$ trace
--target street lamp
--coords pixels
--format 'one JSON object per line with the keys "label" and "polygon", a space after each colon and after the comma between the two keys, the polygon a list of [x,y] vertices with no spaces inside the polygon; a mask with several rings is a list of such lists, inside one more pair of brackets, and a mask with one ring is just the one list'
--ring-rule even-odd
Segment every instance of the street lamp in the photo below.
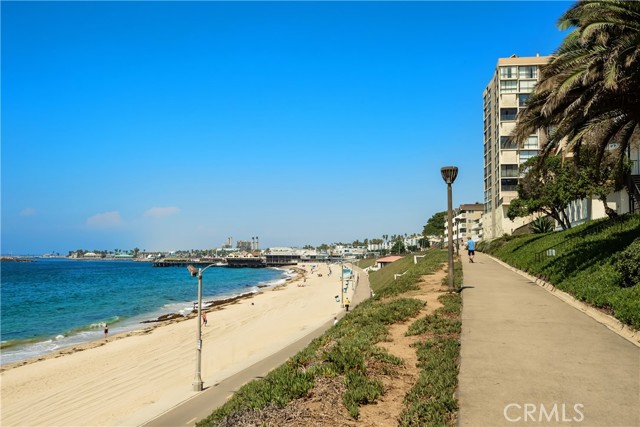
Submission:
{"label": "street lamp", "polygon": [[458,168],[454,166],[441,167],[441,173],[443,180],[447,183],[448,205],[448,249],[448,267],[449,271],[448,278],[448,291],[453,293],[454,289],[453,243],[452,216],[452,185],[456,178],[458,173]]}
{"label": "street lamp", "polygon": [[343,309],[344,307],[344,263],[342,259],[340,266],[341,282],[341,305]]}
{"label": "street lamp", "polygon": [[214,266],[214,263],[203,268],[196,268],[192,265],[188,265],[187,268],[192,277],[198,277],[198,291],[197,314],[197,324],[196,347],[196,367],[193,385],[193,391],[203,391],[203,383],[201,375],[201,362],[202,340],[201,322],[202,310],[202,275],[204,271],[210,267]]}

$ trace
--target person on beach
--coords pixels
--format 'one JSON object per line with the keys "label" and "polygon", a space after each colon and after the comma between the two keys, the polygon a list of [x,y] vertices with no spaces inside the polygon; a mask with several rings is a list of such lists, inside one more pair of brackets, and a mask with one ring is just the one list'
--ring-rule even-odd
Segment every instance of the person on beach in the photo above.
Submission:
{"label": "person on beach", "polygon": [[107,340],[108,336],[108,324],[105,323],[104,332],[105,341]]}
{"label": "person on beach", "polygon": [[346,312],[348,312],[349,311],[350,301],[348,297],[344,299],[346,300],[345,301],[344,303]]}
{"label": "person on beach", "polygon": [[468,257],[469,255],[469,262],[472,263],[474,262],[475,247],[475,243],[469,235],[467,243]]}
{"label": "person on beach", "polygon": [[202,322],[205,327],[207,326],[207,319],[206,312],[202,312]]}

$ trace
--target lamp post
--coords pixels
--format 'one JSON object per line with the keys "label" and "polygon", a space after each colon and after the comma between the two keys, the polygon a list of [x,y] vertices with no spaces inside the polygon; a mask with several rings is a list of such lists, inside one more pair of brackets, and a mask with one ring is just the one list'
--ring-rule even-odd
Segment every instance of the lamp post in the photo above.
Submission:
{"label": "lamp post", "polygon": [[193,265],[188,265],[187,268],[192,277],[198,277],[198,291],[197,314],[196,352],[196,364],[195,375],[193,383],[193,391],[203,391],[203,383],[201,375],[201,363],[202,341],[201,317],[202,315],[202,275],[204,271],[210,267],[214,266],[214,263],[205,267],[204,269],[200,268],[196,269]]}
{"label": "lamp post", "polygon": [[443,179],[447,184],[448,206],[447,213],[448,211],[448,268],[448,291],[453,293],[454,289],[453,243],[452,204],[452,185],[456,178],[458,173],[458,168],[454,166],[441,167],[441,174]]}
{"label": "lamp post", "polygon": [[344,263],[342,260],[340,265],[341,289],[341,305],[343,309],[344,307]]}

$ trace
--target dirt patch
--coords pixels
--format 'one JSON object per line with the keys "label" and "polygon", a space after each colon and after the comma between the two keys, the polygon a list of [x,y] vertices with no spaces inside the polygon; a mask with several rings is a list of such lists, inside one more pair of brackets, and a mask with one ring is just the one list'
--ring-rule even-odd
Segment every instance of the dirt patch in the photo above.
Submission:
{"label": "dirt patch", "polygon": [[393,375],[382,379],[385,393],[375,404],[362,406],[360,410],[360,418],[358,426],[370,426],[395,425],[404,408],[404,397],[415,384],[420,373],[416,351],[412,346],[421,337],[413,336],[406,336],[406,332],[415,319],[428,316],[443,305],[437,298],[447,292],[447,288],[442,285],[442,281],[446,276],[444,269],[433,274],[422,276],[419,283],[420,289],[403,294],[402,297],[417,298],[427,303],[416,318],[411,319],[403,323],[397,323],[389,327],[389,341],[377,344],[384,348],[391,354],[402,359],[405,364]]}

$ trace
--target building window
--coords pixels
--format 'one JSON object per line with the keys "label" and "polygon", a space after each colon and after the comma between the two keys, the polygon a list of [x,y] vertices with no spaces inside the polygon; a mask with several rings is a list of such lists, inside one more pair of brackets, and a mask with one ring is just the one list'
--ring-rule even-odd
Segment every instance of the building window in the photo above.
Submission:
{"label": "building window", "polygon": [[501,149],[516,149],[517,147],[515,143],[511,137],[507,136],[502,136],[501,135],[500,140]]}
{"label": "building window", "polygon": [[500,93],[516,93],[517,91],[517,84],[518,82],[514,80],[510,81],[506,80],[508,81],[500,81]]}
{"label": "building window", "polygon": [[518,72],[519,78],[524,79],[537,79],[537,73],[538,69],[537,66],[521,66],[519,67],[518,68]]}
{"label": "building window", "polygon": [[501,191],[517,191],[517,187],[518,181],[517,179],[501,179]]}
{"label": "building window", "polygon": [[501,177],[504,178],[517,178],[519,175],[519,165],[515,164],[505,164],[501,165]]}
{"label": "building window", "polygon": [[528,93],[526,94],[519,94],[518,97],[518,103],[519,107],[525,107],[530,95]]}
{"label": "building window", "polygon": [[519,92],[527,92],[525,93],[531,92],[536,84],[536,80],[522,80],[518,82],[520,86],[519,88]]}
{"label": "building window", "polygon": [[534,135],[527,137],[527,139],[524,143],[524,149],[533,150],[531,149],[535,150],[539,148],[538,143],[538,137]]}
{"label": "building window", "polygon": [[500,111],[500,120],[503,121],[514,121],[516,120],[517,110],[516,108],[501,108]]}
{"label": "building window", "polygon": [[521,150],[519,153],[519,160],[520,164],[524,163],[525,162],[529,159],[534,157],[538,155],[538,151],[536,150]]}
{"label": "building window", "polygon": [[518,78],[516,73],[517,67],[513,66],[509,66],[505,67],[500,67],[500,78],[503,79],[514,79]]}

